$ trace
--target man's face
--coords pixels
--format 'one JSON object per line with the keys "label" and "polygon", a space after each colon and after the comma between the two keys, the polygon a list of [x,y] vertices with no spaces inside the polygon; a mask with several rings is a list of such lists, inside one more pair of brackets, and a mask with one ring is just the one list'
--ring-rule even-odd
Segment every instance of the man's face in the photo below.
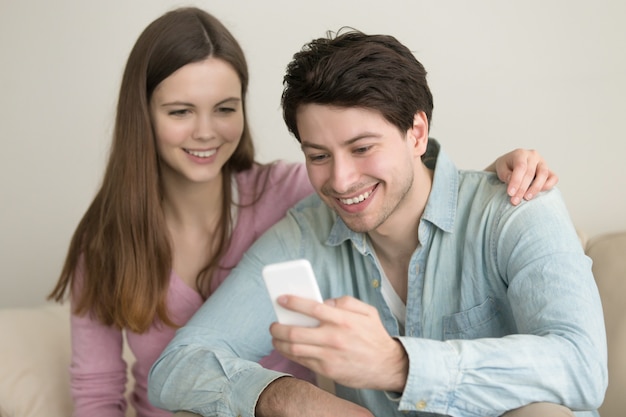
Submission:
{"label": "man's face", "polygon": [[[360,108],[343,108],[325,105],[308,104],[300,107],[297,113],[297,125],[311,183],[324,202],[338,214],[350,229],[359,232],[379,231],[387,225],[390,231],[404,223],[402,214],[409,202],[415,199],[414,175],[421,156],[427,144],[417,145],[413,128],[406,132],[401,132],[376,111]],[[414,207],[411,217],[415,216],[416,212]]]}

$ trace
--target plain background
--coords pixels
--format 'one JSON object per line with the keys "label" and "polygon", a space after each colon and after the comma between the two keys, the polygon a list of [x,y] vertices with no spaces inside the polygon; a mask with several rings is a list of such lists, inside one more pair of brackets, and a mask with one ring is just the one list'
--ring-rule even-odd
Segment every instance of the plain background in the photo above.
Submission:
{"label": "plain background", "polygon": [[284,69],[293,54],[306,42],[347,25],[369,33],[392,34],[408,46],[427,69],[435,103],[431,136],[437,138],[460,168],[483,169],[498,155],[518,147],[538,149],[561,178],[559,184],[576,227],[591,236],[626,228],[626,170],[624,162],[626,151],[626,2],[619,0],[433,1],[411,0],[221,1],[111,0],[103,1],[65,0],[0,0],[0,253],[0,307],[42,304],[56,281],[70,237],[100,183],[108,151],[120,78],[130,49],[146,24],[175,6],[198,5],[220,18],[239,40],[247,56],[251,75],[248,112],[260,162],[276,159],[301,160],[299,147],[283,126],[279,104]]}

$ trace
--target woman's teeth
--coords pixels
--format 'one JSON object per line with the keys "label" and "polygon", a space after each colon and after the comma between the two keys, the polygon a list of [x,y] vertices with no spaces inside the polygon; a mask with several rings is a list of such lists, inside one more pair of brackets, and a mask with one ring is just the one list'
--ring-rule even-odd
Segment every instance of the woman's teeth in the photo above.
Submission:
{"label": "woman's teeth", "polygon": [[186,149],[185,148],[185,152],[191,155],[202,158],[207,158],[215,154],[216,153],[216,149],[209,150],[205,151],[198,151]]}
{"label": "woman's teeth", "polygon": [[350,205],[362,202],[363,201],[369,197],[372,191],[368,191],[356,197],[345,199],[339,199],[343,204]]}

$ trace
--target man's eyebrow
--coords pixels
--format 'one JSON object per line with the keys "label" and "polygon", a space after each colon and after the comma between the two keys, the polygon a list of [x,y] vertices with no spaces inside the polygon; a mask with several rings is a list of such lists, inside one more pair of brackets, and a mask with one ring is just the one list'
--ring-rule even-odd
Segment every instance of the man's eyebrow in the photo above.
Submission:
{"label": "man's eyebrow", "polygon": [[[361,140],[375,138],[380,138],[381,136],[380,134],[371,132],[363,132],[358,134],[358,135],[345,141],[340,145],[344,146],[348,146],[353,144]],[[325,147],[320,145],[303,140],[301,143],[301,147],[305,147],[317,149],[325,149]]]}

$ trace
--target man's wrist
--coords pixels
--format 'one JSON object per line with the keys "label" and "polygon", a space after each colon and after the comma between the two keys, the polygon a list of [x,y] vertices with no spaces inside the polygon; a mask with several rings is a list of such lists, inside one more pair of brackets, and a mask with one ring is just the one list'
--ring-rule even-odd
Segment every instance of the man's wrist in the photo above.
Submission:
{"label": "man's wrist", "polygon": [[394,338],[393,340],[396,344],[395,352],[392,366],[390,369],[395,370],[391,376],[391,386],[385,391],[391,391],[400,393],[403,392],[407,381],[409,369],[409,360],[408,355],[403,345],[399,340]]}

